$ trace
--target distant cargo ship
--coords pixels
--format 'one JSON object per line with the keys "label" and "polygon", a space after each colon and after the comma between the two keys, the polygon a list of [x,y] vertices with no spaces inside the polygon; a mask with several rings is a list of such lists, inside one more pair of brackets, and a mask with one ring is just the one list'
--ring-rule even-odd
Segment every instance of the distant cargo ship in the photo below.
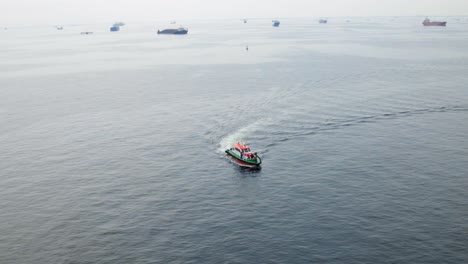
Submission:
{"label": "distant cargo ship", "polygon": [[188,29],[181,27],[177,29],[165,29],[161,31],[159,30],[156,32],[159,34],[170,34],[181,35],[186,34],[188,33]]}
{"label": "distant cargo ship", "polygon": [[328,21],[325,19],[320,19],[319,22],[321,24],[326,24]]}
{"label": "distant cargo ship", "polygon": [[278,20],[274,20],[272,21],[273,25],[272,23],[273,27],[279,27],[280,23]]}
{"label": "distant cargo ship", "polygon": [[435,21],[430,21],[430,19],[426,18],[423,22],[422,24],[425,26],[446,26],[447,22]]}

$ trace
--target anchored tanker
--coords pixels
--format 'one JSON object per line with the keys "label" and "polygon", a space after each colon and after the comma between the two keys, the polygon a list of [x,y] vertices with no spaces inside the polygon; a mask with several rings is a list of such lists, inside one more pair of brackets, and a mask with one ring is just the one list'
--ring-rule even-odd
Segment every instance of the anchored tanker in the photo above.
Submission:
{"label": "anchored tanker", "polygon": [[174,34],[179,35],[186,34],[188,33],[188,29],[180,27],[181,28],[175,29],[170,29],[158,30],[157,33],[160,34]]}
{"label": "anchored tanker", "polygon": [[423,21],[423,25],[426,26],[446,26],[447,22],[435,21],[429,21],[431,20],[427,18]]}

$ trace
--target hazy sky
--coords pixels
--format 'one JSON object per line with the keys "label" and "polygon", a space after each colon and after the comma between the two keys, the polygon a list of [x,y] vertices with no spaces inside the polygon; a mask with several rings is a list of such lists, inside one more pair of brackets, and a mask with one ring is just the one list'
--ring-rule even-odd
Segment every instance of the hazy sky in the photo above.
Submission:
{"label": "hazy sky", "polygon": [[172,0],[168,1],[156,0],[0,0],[0,24],[6,25],[40,23],[45,24],[50,23],[54,24],[73,23],[99,23],[117,20],[128,21],[149,21],[203,18],[239,18],[264,17],[268,18],[320,16],[407,16],[420,15],[435,16],[468,15],[468,0]]}

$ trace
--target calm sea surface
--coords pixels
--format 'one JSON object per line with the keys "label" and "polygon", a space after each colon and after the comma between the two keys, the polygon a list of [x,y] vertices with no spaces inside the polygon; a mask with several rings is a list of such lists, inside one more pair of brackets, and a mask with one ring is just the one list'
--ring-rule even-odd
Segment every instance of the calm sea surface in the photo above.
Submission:
{"label": "calm sea surface", "polygon": [[[316,19],[282,19],[280,28],[273,28],[268,20],[185,21],[190,33],[184,36],[156,35],[156,30],[169,26],[162,23],[129,23],[118,32],[108,32],[109,25],[65,25],[62,31],[45,26],[7,28],[0,33],[0,263],[393,263],[468,263],[468,18],[449,18],[447,27],[422,27],[420,17],[412,18],[334,18],[326,25],[318,24]],[[263,170],[257,171],[240,169],[225,157],[223,150],[239,140],[246,142],[264,158]],[[80,35],[80,31],[94,31],[94,35]]]}

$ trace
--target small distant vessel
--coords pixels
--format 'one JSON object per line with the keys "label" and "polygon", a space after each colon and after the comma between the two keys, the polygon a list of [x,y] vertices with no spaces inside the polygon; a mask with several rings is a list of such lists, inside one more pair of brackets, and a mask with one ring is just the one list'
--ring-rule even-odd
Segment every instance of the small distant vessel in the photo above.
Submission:
{"label": "small distant vessel", "polygon": [[113,24],[114,25],[110,27],[110,31],[113,32],[115,32],[120,31],[120,27],[125,25],[125,23],[121,22],[116,22]]}
{"label": "small distant vessel", "polygon": [[247,19],[244,19],[243,22],[246,23],[247,23]]}
{"label": "small distant vessel", "polygon": [[61,26],[57,26],[56,29],[59,30],[63,30],[63,27]]}
{"label": "small distant vessel", "polygon": [[327,22],[327,19],[320,19],[319,22],[321,24],[327,24],[328,20]]}
{"label": "small distant vessel", "polygon": [[120,27],[115,25],[114,24],[111,28],[110,26],[110,31],[113,32],[115,32],[120,30]]}
{"label": "small distant vessel", "polygon": [[262,162],[261,158],[258,156],[256,152],[251,152],[251,150],[249,146],[238,142],[232,148],[228,149],[225,151],[228,155],[232,157],[233,161],[234,161],[239,165],[243,167],[256,168],[260,168],[260,166]]}
{"label": "small distant vessel", "polygon": [[280,21],[276,20],[274,20],[272,21],[273,25],[272,23],[273,27],[279,27],[280,23]]}
{"label": "small distant vessel", "polygon": [[174,29],[170,29],[158,30],[157,33],[160,34],[170,34],[181,35],[186,34],[188,33],[188,29],[181,27],[180,28]]}
{"label": "small distant vessel", "polygon": [[170,24],[176,24],[176,21],[171,21]]}
{"label": "small distant vessel", "polygon": [[81,32],[80,34],[85,35],[89,35],[94,33],[92,32]]}
{"label": "small distant vessel", "polygon": [[445,22],[437,21],[432,21],[428,18],[426,18],[423,22],[422,24],[425,26],[446,26],[447,22],[443,21]]}

